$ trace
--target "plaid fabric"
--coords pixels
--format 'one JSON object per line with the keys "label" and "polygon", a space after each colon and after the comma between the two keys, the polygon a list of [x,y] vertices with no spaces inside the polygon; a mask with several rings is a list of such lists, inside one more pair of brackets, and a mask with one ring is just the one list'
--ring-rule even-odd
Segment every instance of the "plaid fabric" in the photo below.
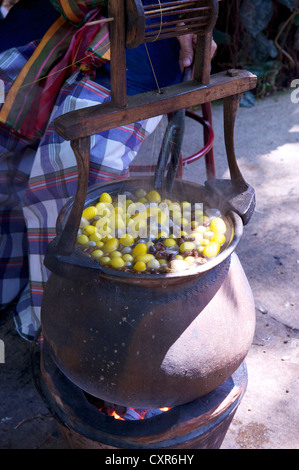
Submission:
{"label": "plaid fabric", "polygon": [[[103,19],[101,12],[102,0],[59,0],[63,14],[54,22],[43,36],[33,54],[20,71],[7,95],[5,102],[0,112],[0,121],[16,130],[23,136],[33,139],[43,135],[50,114],[63,82],[71,75],[79,62],[89,68],[99,65],[99,58],[110,60],[110,47],[108,25],[98,24],[86,27],[84,23],[87,20]],[[97,57],[93,56],[92,43],[97,50]],[[31,119],[26,119],[30,113]]]}
{"label": "plaid fabric", "polygon": [[[15,315],[15,323],[20,336],[31,341],[40,325],[40,311],[43,289],[49,274],[43,264],[44,255],[49,242],[54,238],[56,221],[59,212],[69,197],[75,194],[77,183],[77,170],[75,157],[69,143],[55,133],[53,123],[54,119],[60,115],[69,111],[102,103],[110,99],[110,92],[100,84],[85,77],[76,71],[65,82],[60,91],[45,132],[41,140],[32,142],[16,136],[10,128],[0,127],[0,169],[1,183],[0,206],[1,228],[0,250],[1,256],[0,294],[2,307],[10,303],[16,296],[20,296]],[[154,130],[161,117],[157,117],[94,135],[91,139],[91,158],[89,178],[90,185],[106,180],[128,175],[128,167],[146,136]],[[25,61],[37,46],[35,42],[19,50],[14,49],[0,55],[0,78],[4,80],[7,90]]]}

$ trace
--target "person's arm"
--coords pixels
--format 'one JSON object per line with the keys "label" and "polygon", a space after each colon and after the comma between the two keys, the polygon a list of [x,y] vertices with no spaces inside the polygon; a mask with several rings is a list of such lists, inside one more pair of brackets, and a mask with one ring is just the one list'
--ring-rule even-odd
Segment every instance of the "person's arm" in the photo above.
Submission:
{"label": "person's arm", "polygon": [[[187,34],[189,35],[179,36],[178,39],[181,48],[180,50],[179,61],[181,72],[185,68],[191,66],[193,62],[194,56],[194,49],[196,45],[197,35],[195,34]],[[216,52],[217,46],[214,40],[212,40],[211,51],[211,59]]]}

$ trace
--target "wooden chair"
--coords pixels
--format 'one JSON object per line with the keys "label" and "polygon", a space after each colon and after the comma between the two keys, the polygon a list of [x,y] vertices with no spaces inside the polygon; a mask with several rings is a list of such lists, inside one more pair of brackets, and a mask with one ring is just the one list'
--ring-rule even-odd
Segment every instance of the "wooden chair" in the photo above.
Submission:
{"label": "wooden chair", "polygon": [[[126,67],[125,48],[150,40],[151,36],[144,26],[144,17],[149,14],[142,9],[140,0],[126,0],[126,11],[124,1],[108,0],[108,13],[110,22],[111,74],[111,101],[92,107],[69,112],[57,118],[54,123],[55,131],[64,139],[70,142],[76,158],[78,170],[78,181],[76,201],[69,216],[67,225],[60,236],[60,255],[72,253],[75,243],[77,230],[79,226],[87,192],[90,155],[90,135],[151,117],[171,113],[218,100],[223,98],[224,120],[224,135],[231,180],[210,179],[209,189],[220,195],[221,198],[227,200],[227,204],[241,216],[244,224],[248,222],[254,209],[254,191],[245,181],[238,166],[234,150],[234,125],[237,110],[242,93],[256,87],[257,77],[245,70],[230,70],[210,75],[212,32],[218,13],[218,0],[195,0],[199,10],[209,13],[205,16],[205,23],[196,24],[196,30],[192,25],[193,17],[183,21],[189,21],[187,28],[181,28],[181,22],[168,33],[159,20],[157,24],[158,31],[154,34],[154,39],[158,37],[162,40],[162,31],[165,38],[196,31],[200,39],[196,44],[193,80],[167,87],[160,93],[147,92],[131,96],[126,95]],[[173,2],[177,7],[188,0],[178,0]],[[190,156],[189,163],[194,157]],[[141,11],[139,15],[138,5]]]}

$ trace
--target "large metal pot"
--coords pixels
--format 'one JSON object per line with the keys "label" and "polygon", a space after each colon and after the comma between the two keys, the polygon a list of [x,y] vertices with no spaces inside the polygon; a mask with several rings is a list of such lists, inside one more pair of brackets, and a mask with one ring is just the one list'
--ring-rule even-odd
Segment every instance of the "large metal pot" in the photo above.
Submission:
{"label": "large metal pot", "polygon": [[[179,405],[195,399],[213,390],[231,376],[245,359],[251,345],[255,326],[255,313],[253,297],[242,267],[234,251],[242,235],[243,225],[241,218],[233,212],[227,213],[225,217],[229,232],[228,241],[219,255],[213,260],[194,269],[177,273],[151,275],[120,272],[97,265],[79,250],[75,249],[68,255],[60,254],[59,240],[74,202],[73,198],[66,204],[57,221],[57,237],[49,246],[45,263],[51,273],[44,292],[41,315],[42,331],[53,358],[60,370],[75,384],[92,395],[113,403],[128,406],[147,408]],[[116,194],[125,190],[134,190],[141,186],[149,188],[153,182],[150,178],[129,178],[119,181],[102,184],[87,190],[86,205],[90,205],[102,191]],[[176,179],[172,191],[192,202],[209,202],[210,194],[203,186]]]}

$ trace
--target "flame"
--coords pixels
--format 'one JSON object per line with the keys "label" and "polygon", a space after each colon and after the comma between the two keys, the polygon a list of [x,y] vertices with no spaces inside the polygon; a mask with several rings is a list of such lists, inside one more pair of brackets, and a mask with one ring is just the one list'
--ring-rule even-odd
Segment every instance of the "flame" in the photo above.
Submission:
{"label": "flame", "polygon": [[[114,419],[126,421],[128,419],[127,417],[123,417],[116,413],[116,411],[110,408],[106,408],[103,406],[97,409],[100,409],[98,410],[108,415],[109,416],[114,417]],[[150,411],[147,409],[143,410],[138,410],[137,415],[138,413],[138,419],[145,419],[147,411]],[[160,411],[165,412],[171,409],[171,407],[163,407],[159,408]],[[131,410],[135,411],[135,409],[130,407],[126,410]]]}
{"label": "flame", "polygon": [[[114,418],[119,420],[123,420],[125,421],[126,419],[117,414],[115,411],[112,411],[109,415],[114,417]],[[170,407],[163,407],[158,409],[162,410],[161,411],[165,412],[171,409]],[[144,415],[140,414],[140,419],[144,419]],[[135,409],[133,408],[128,408],[133,410]]]}
{"label": "flame", "polygon": [[116,419],[122,420],[126,420],[120,416],[114,411],[111,413],[111,417],[112,416]]}

